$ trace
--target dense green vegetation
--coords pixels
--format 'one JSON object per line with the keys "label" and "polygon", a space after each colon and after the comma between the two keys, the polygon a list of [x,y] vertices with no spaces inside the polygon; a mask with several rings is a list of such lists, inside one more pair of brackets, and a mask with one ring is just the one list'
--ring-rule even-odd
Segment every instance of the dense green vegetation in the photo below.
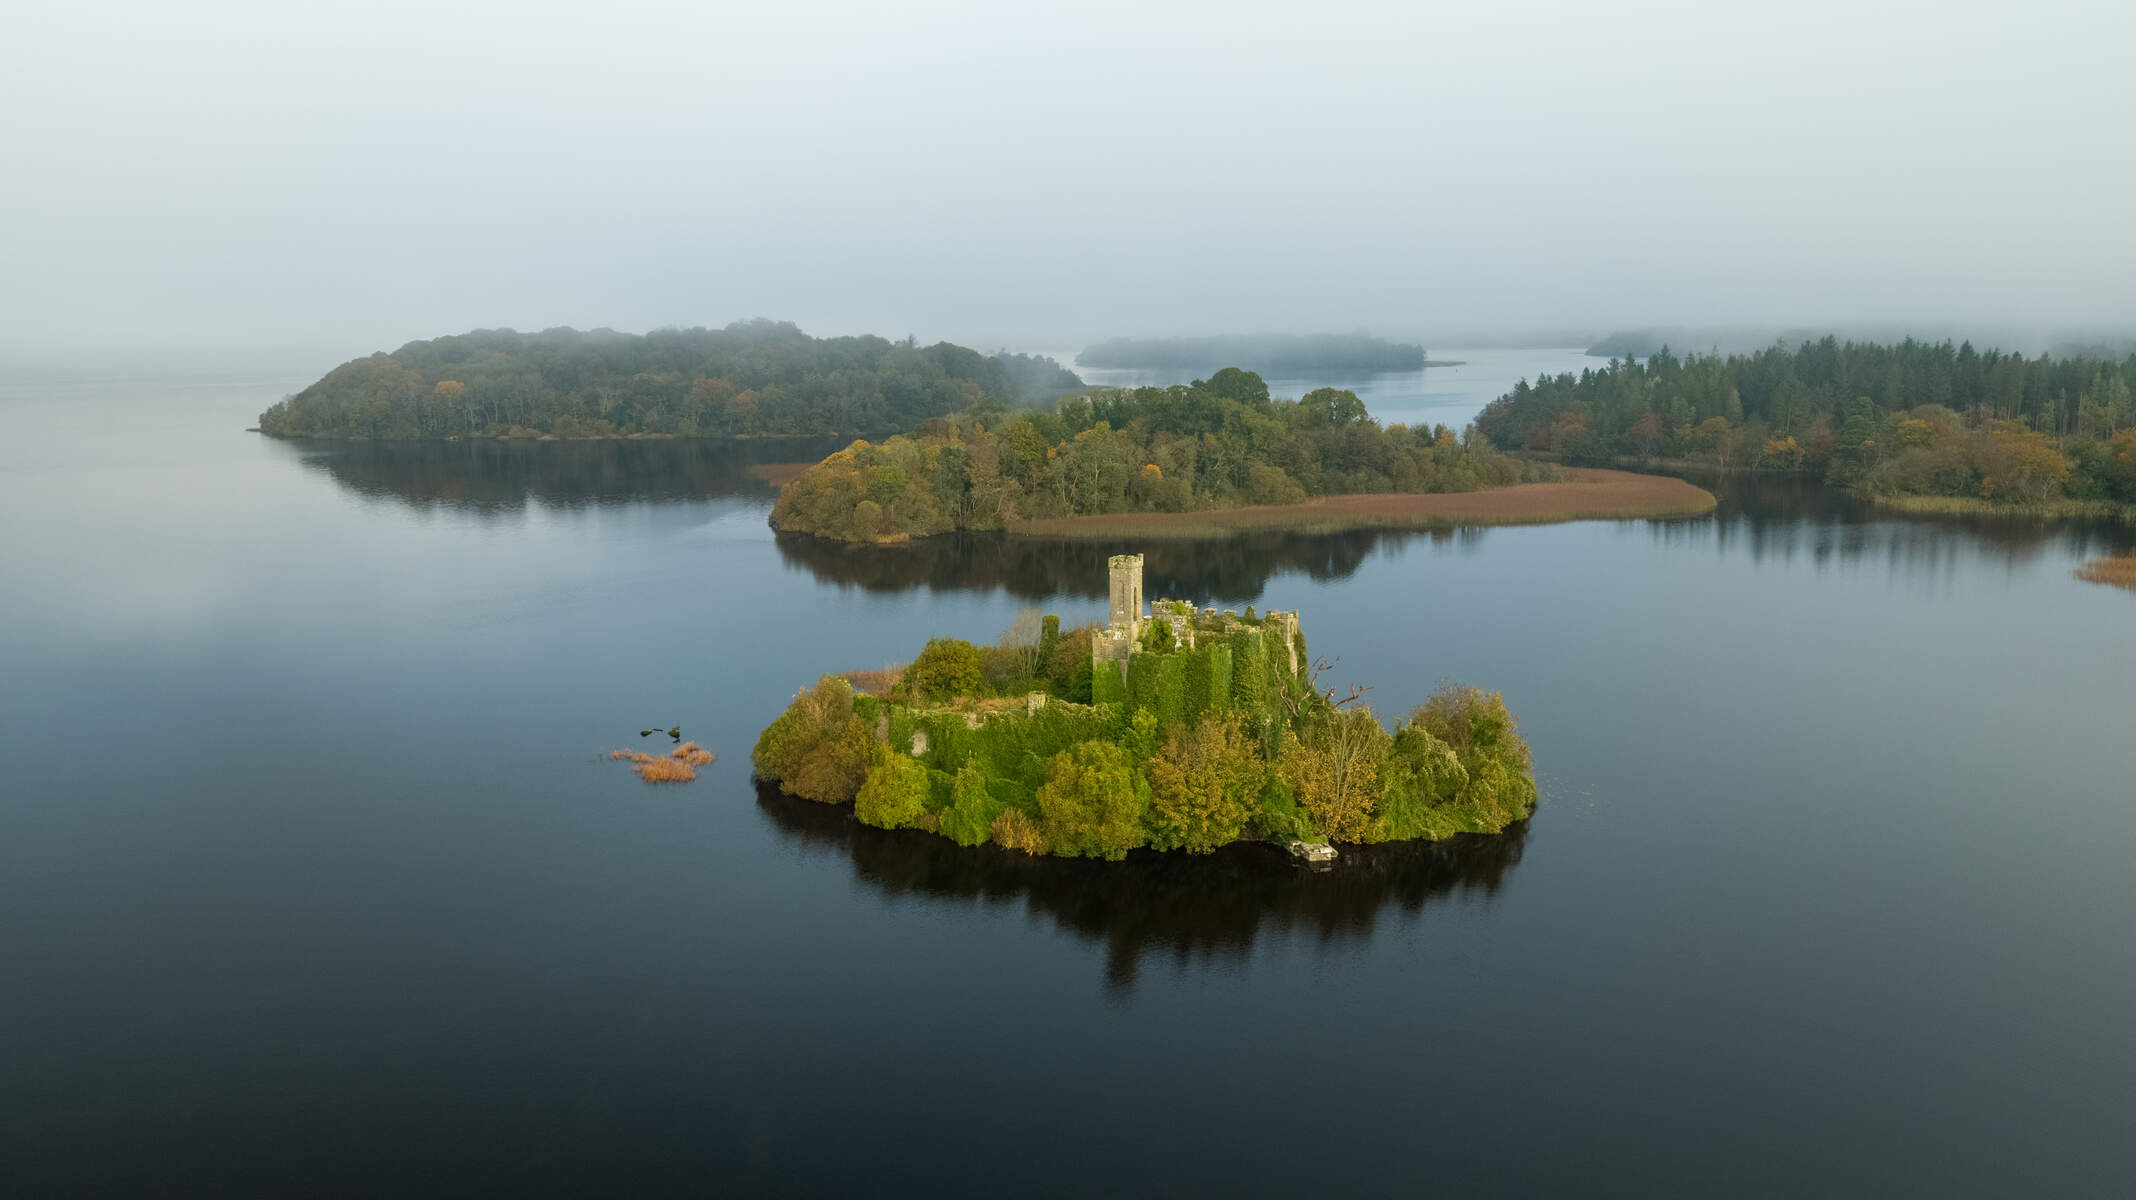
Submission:
{"label": "dense green vegetation", "polygon": [[1092,368],[1161,368],[1202,372],[1230,363],[1278,376],[1314,373],[1407,371],[1420,369],[1427,363],[1424,347],[1388,341],[1364,335],[1268,335],[1139,339],[1117,338],[1087,347],[1076,356],[1077,365]]}
{"label": "dense green vegetation", "polygon": [[1318,690],[1325,662],[1309,664],[1295,625],[1174,608],[1193,645],[1174,631],[1161,601],[1140,645],[1121,664],[1091,659],[1098,627],[1062,630],[1058,618],[1029,612],[994,647],[936,638],[907,669],[823,677],[762,732],[752,756],[757,774],[789,793],[828,803],[853,803],[860,821],[887,828],[919,828],[971,845],[989,841],[1021,852],[1118,859],[1136,847],[1204,853],[1241,838],[1369,843],[1498,831],[1530,814],[1536,797],[1527,748],[1499,695],[1445,685],[1390,734],[1368,708]]}
{"label": "dense green vegetation", "polygon": [[260,430],[278,436],[384,439],[553,436],[561,439],[637,436],[712,437],[823,434],[881,436],[982,402],[1037,404],[1080,386],[1080,379],[1048,358],[1004,354],[989,356],[944,342],[925,347],[873,337],[812,338],[790,324],[758,320],[713,329],[671,329],[642,335],[561,328],[535,333],[491,330],[410,343],[393,352],[350,361],[260,415]]}
{"label": "dense green vegetation", "polygon": [[771,518],[778,529],[862,543],[961,530],[993,530],[1026,519],[1127,512],[1174,512],[1298,502],[1322,494],[1458,492],[1555,477],[1554,469],[1499,453],[1478,440],[1462,441],[1444,427],[1381,427],[1353,392],[1323,387],[1296,401],[1273,400],[1259,374],[1230,367],[1189,385],[1093,391],[1062,397],[1050,411],[1017,412],[986,404],[878,445],[862,441],[828,457],[784,488]]}
{"label": "dense green vegetation", "polygon": [[1820,473],[1835,484],[1882,497],[1947,497],[2051,511],[2082,503],[2136,505],[2136,354],[2120,361],[1978,352],[1968,343],[1841,344],[1830,337],[1795,347],[1776,346],[1751,354],[1674,356],[1665,349],[1645,361],[1615,360],[1603,368],[1524,382],[1480,413],[1474,428],[1500,448],[1550,452],[1573,459],[1658,458]]}

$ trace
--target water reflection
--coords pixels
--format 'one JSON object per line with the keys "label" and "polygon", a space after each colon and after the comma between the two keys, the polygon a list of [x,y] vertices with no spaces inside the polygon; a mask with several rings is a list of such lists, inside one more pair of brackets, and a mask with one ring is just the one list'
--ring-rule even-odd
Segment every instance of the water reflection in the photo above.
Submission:
{"label": "water reflection", "polygon": [[[896,547],[851,546],[800,535],[777,535],[779,556],[823,582],[875,591],[1001,591],[1023,598],[1103,596],[1107,556],[1142,551],[1150,592],[1239,606],[1261,597],[1273,576],[1301,574],[1314,581],[1346,580],[1377,552],[1395,552],[1415,539],[1472,552],[1498,531],[1471,528],[1452,530],[1362,530],[1336,534],[1260,533],[1194,542],[1074,541],[987,534],[935,537]],[[774,491],[756,467],[814,460],[840,447],[843,438],[743,441],[274,443],[298,461],[352,492],[420,508],[449,507],[486,517],[516,515],[531,505],[564,508],[641,503],[684,503],[733,496],[756,497],[768,506]],[[1721,500],[1713,518],[1641,522],[1657,543],[1790,561],[1803,556],[1815,564],[1884,559],[1896,572],[1933,577],[1970,554],[2015,567],[2051,554],[2076,559],[2124,553],[2136,544],[2136,529],[2114,521],[1917,515],[1882,509],[1805,478],[1736,473],[1688,476]]]}
{"label": "water reflection", "polygon": [[311,470],[322,472],[343,487],[367,497],[390,499],[416,507],[449,506],[483,514],[516,514],[532,504],[558,509],[642,502],[692,501],[741,494],[761,494],[768,502],[775,490],[754,468],[772,464],[816,461],[847,443],[844,438],[799,438],[795,439],[725,440],[378,442],[281,442]]}
{"label": "water reflection", "polygon": [[2072,559],[2122,553],[2136,543],[2136,528],[2114,520],[1917,514],[1881,507],[1803,477],[1733,473],[1725,475],[1686,475],[1720,499],[1715,519],[1708,521],[1660,521],[1647,523],[1655,542],[1676,547],[1710,545],[1723,552],[1742,549],[1754,560],[1807,558],[1815,564],[1881,559],[1900,574],[1937,575],[1965,557],[1981,557],[2013,568],[2051,554]]}
{"label": "water reflection", "polygon": [[1247,603],[1262,595],[1269,580],[1278,574],[1302,574],[1319,582],[1350,578],[1376,550],[1412,539],[1474,547],[1489,531],[1473,529],[1418,531],[1365,530],[1331,534],[1255,533],[1204,541],[1069,540],[978,534],[929,538],[898,546],[854,546],[797,534],[777,534],[778,549],[785,562],[808,569],[819,581],[893,593],[924,586],[936,590],[998,590],[1033,599],[1054,595],[1097,597],[1106,594],[1106,558],[1119,553],[1144,553],[1146,589],[1151,597],[1174,596],[1221,603]]}
{"label": "water reflection", "polygon": [[1106,946],[1105,985],[1116,992],[1131,992],[1144,957],[1162,954],[1181,964],[1244,960],[1259,936],[1299,931],[1327,944],[1364,941],[1387,909],[1412,919],[1430,902],[1463,893],[1494,894],[1522,856],[1529,823],[1520,822],[1498,836],[1461,836],[1449,841],[1345,849],[1343,859],[1330,870],[1303,870],[1273,846],[1240,843],[1205,857],[1137,851],[1122,863],[1030,857],[989,846],[966,848],[925,832],[880,830],[858,823],[849,810],[781,795],[774,786],[757,783],[758,806],[777,829],[814,854],[848,856],[857,879],[883,894],[1006,904],[1021,900],[1033,916],[1049,918],[1056,927]]}

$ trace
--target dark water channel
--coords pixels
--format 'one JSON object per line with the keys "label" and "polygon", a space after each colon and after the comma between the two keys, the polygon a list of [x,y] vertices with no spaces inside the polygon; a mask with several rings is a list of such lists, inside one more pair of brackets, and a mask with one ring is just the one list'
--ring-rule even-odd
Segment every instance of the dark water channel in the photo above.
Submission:
{"label": "dark water channel", "polygon": [[[2136,719],[2136,596],[2072,580],[2075,563],[2132,543],[2119,526],[1893,519],[1806,484],[1728,481],[1713,519],[1123,547],[974,538],[864,551],[773,537],[752,463],[791,456],[775,446],[344,447],[277,443],[235,432],[290,382],[8,387],[0,459],[0,962],[0,1181],[8,1194],[1396,1193],[2121,1193],[2130,1179]],[[1449,678],[1503,690],[1535,749],[1543,806],[1507,837],[1363,852],[1320,874],[1247,846],[1202,861],[1139,854],[1122,865],[1034,861],[855,826],[843,813],[758,792],[746,768],[755,732],[816,673],[906,657],[932,632],[991,639],[1028,603],[1080,620],[1101,613],[1105,553],[1147,548],[1150,594],[1302,610],[1307,638],[1391,717]],[[674,722],[721,757],[696,785],[651,790],[602,754]]]}

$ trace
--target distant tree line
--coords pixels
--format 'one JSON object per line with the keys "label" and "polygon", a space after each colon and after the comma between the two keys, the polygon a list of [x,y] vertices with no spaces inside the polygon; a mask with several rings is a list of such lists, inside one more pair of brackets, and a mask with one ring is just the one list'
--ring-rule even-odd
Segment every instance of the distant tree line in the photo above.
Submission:
{"label": "distant tree line", "polygon": [[1021,412],[986,404],[878,445],[862,441],[829,456],[784,488],[771,518],[778,529],[862,543],[961,530],[998,530],[1020,519],[1145,511],[1165,512],[1297,503],[1315,495],[1387,492],[1460,492],[1556,476],[1555,469],[1497,452],[1479,440],[1463,441],[1445,427],[1380,426],[1353,392],[1323,387],[1295,401],[1271,399],[1264,379],[1252,372],[1228,367],[1189,385],[1084,392],[1060,398],[1051,411]]}
{"label": "distant tree line", "polygon": [[1077,355],[1077,365],[1094,368],[1160,368],[1200,371],[1231,364],[1277,376],[1307,373],[1355,373],[1420,370],[1426,363],[1426,352],[1422,346],[1392,342],[1365,335],[1268,335],[1139,339],[1117,338],[1087,347]]}
{"label": "distant tree line", "polygon": [[945,342],[925,347],[873,337],[813,338],[790,323],[755,320],[725,327],[659,330],[645,335],[560,328],[533,333],[494,329],[410,343],[393,352],[352,360],[261,414],[260,429],[275,436],[387,439],[502,437],[604,438],[626,436],[716,437],[829,434],[881,436],[988,400],[1010,405],[1038,404],[1081,386],[1079,378],[1049,358],[1001,353],[990,356]]}
{"label": "distant tree line", "polygon": [[1645,361],[1618,359],[1601,368],[1522,382],[1479,414],[1474,428],[1497,447],[1551,453],[1573,459],[1666,459],[1819,473],[1835,484],[1881,496],[1961,498],[2032,507],[2066,501],[2136,502],[2136,354],[2121,360],[1980,352],[1969,343],[1844,343],[1829,337],[1790,348],[1778,345],[1749,354],[1675,356],[1665,348]]}

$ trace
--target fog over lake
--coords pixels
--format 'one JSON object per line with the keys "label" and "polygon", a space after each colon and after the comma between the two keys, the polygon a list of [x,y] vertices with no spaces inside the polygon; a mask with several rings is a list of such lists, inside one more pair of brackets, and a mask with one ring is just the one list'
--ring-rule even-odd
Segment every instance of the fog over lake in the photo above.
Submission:
{"label": "fog over lake", "polygon": [[2018,20],[1991,0],[1712,6],[1682,0],[1476,5],[1095,2],[1052,11],[945,0],[889,7],[817,0],[776,5],[323,3],[294,8],[245,0],[100,8],[24,0],[9,28],[0,104],[29,118],[0,126],[11,183],[0,191],[0,368],[196,362],[315,375],[351,356],[473,327],[716,325],[756,316],[794,320],[813,333],[941,337],[980,348],[1143,334],[1367,329],[1436,346],[1471,335],[1566,331],[1565,345],[1631,325],[1925,328],[2038,350],[2062,332],[2126,337],[2136,325],[2136,243],[2124,216],[2136,161],[2119,152],[2136,87],[2125,61],[2136,9],[2092,0],[2044,0]]}

